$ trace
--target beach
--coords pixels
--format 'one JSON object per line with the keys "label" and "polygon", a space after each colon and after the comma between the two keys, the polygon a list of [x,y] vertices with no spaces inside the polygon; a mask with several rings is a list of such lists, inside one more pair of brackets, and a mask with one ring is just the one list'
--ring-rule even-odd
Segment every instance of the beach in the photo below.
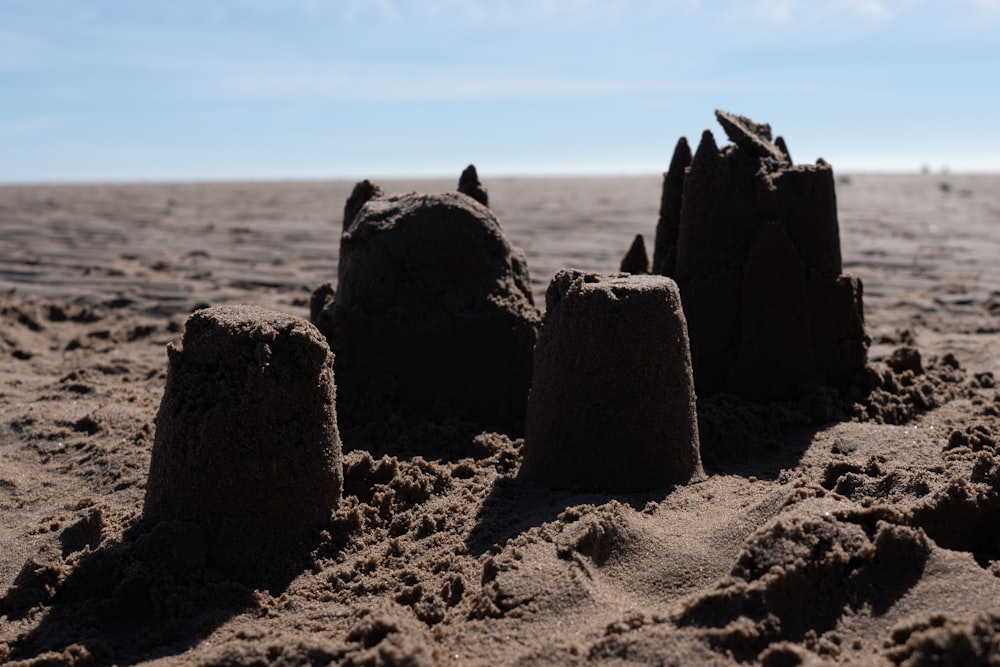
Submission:
{"label": "beach", "polygon": [[[234,572],[205,557],[198,529],[176,522],[150,525],[141,520],[158,413],[167,380],[167,344],[180,345],[188,316],[199,308],[247,303],[308,320],[314,287],[337,280],[342,211],[354,181],[3,186],[0,198],[0,662],[27,665],[155,664],[334,665],[694,664],[845,665],[1000,664],[1000,389],[1000,177],[939,173],[887,175],[835,174],[843,271],[862,280],[870,386],[855,396],[819,391],[789,400],[756,403],[724,394],[697,398],[704,478],[632,494],[562,490],[518,478],[523,440],[517,433],[477,432],[448,415],[420,428],[392,419],[375,428],[341,428],[343,496],[322,531]],[[561,268],[613,274],[637,233],[652,248],[663,176],[596,178],[485,178],[491,208],[510,243],[524,250],[535,305],[544,309],[546,288]],[[378,182],[387,193],[454,191],[456,179]]]}

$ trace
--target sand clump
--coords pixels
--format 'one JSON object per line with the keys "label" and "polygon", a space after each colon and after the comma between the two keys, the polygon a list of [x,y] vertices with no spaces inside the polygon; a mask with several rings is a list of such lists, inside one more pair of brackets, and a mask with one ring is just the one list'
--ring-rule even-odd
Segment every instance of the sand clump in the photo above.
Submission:
{"label": "sand clump", "polygon": [[981,665],[985,667],[1000,667],[1000,611],[985,611],[967,618],[953,618],[943,614],[933,614],[928,617],[899,624],[886,642],[886,657],[895,665],[903,665],[907,667],[921,667],[935,665]]}
{"label": "sand clump", "polygon": [[[841,517],[792,517],[775,521],[748,539],[729,576],[718,581],[710,590],[692,599],[683,607],[674,621],[681,627],[692,626],[707,629],[706,636],[717,649],[729,651],[740,660],[752,660],[780,641],[803,642],[807,636],[821,636],[834,630],[846,610],[864,605],[886,606],[919,579],[931,550],[923,533],[915,529],[848,513]],[[825,652],[836,655],[840,649],[830,636]],[[804,608],[802,600],[809,600],[811,604]]]}
{"label": "sand clump", "polygon": [[792,397],[816,382],[847,386],[865,366],[868,343],[864,329],[861,280],[843,275],[833,171],[821,158],[815,165],[793,165],[786,149],[772,142],[770,126],[718,110],[716,116],[733,143],[720,149],[707,129],[693,157],[685,140],[679,141],[670,168],[665,175],[653,262],[654,270],[674,278],[680,287],[690,334],[696,387],[701,395],[726,391],[760,400]]}
{"label": "sand clump", "polygon": [[[336,374],[342,397],[339,406],[343,422],[350,424],[380,419],[397,412],[416,420],[451,414],[498,428],[521,428],[531,377],[532,357],[540,316],[532,301],[527,265],[522,251],[510,244],[491,210],[471,196],[456,191],[438,194],[407,194],[373,197],[364,204],[341,238],[339,285],[319,287],[313,296],[313,321],[327,338],[336,357]],[[462,187],[486,200],[473,167],[463,174]]]}
{"label": "sand clump", "polygon": [[272,553],[326,526],[342,492],[341,444],[336,419],[333,359],[325,340],[313,326],[302,319],[253,306],[221,306],[195,312],[187,321],[182,348],[168,347],[169,367],[165,391],[156,419],[156,429],[143,512],[149,522],[167,519],[192,521],[203,525],[215,549],[231,554]]}
{"label": "sand clump", "polygon": [[658,276],[602,275],[564,269],[555,276],[547,293],[545,318],[536,351],[535,374],[529,398],[521,478],[560,488],[613,491],[642,491],[690,481],[702,476],[689,349],[678,289],[672,280]]}

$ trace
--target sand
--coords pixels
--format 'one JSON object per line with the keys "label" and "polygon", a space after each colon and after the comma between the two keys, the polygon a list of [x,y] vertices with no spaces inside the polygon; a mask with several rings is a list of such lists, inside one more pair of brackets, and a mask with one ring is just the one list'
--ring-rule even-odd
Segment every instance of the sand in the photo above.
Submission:
{"label": "sand", "polygon": [[664,182],[652,265],[679,284],[688,324],[696,387],[701,397],[724,391],[759,401],[794,398],[816,383],[836,386],[842,390],[861,381],[870,342],[864,331],[863,280],[843,272],[833,168],[820,158],[813,164],[793,165],[784,142],[773,142],[771,127],[718,109],[714,114],[731,142],[720,148],[710,130],[704,131],[693,158],[683,136],[678,142]]}
{"label": "sand", "polygon": [[[0,662],[16,664],[336,664],[340,665],[525,664],[997,664],[1000,649],[1000,395],[995,385],[1000,369],[1000,178],[952,175],[836,177],[843,271],[863,280],[866,331],[871,338],[867,391],[844,397],[831,388],[789,401],[757,405],[724,393],[697,401],[704,481],[631,494],[553,490],[517,478],[523,441],[515,435],[478,431],[447,415],[417,429],[391,419],[376,429],[342,431],[343,495],[326,529],[273,555],[249,558],[239,571],[208,560],[183,522],[145,526],[141,516],[158,409],[167,381],[167,343],[180,346],[187,316],[198,307],[248,303],[308,320],[312,288],[336,278],[342,212],[354,182],[3,187],[0,202]],[[488,179],[489,203],[511,243],[525,250],[536,305],[559,268],[614,273],[635,234],[653,238],[663,177],[609,179]],[[453,190],[451,178],[436,183],[378,183],[387,192]]]}
{"label": "sand", "polygon": [[337,428],[333,358],[325,339],[313,325],[299,318],[254,306],[236,305],[199,309],[186,320],[182,349],[168,345],[168,371],[163,398],[155,420],[155,435],[142,515],[149,524],[178,520],[204,531],[202,550],[235,568],[266,553],[276,553],[324,528],[342,493],[342,446]]}
{"label": "sand", "polygon": [[511,422],[523,424],[540,315],[534,306],[524,252],[510,245],[498,221],[486,205],[461,192],[394,194],[374,197],[362,207],[340,239],[338,283],[321,285],[310,299],[311,320],[326,337],[335,356],[334,371],[342,395],[337,414],[345,427],[372,421],[383,422],[395,413],[412,421],[422,421],[434,411],[474,421],[478,429],[508,428]]}
{"label": "sand", "polygon": [[535,365],[528,402],[519,478],[554,488],[618,492],[661,490],[672,484],[684,484],[703,477],[689,342],[678,287],[674,281],[663,276],[587,273],[571,269],[558,272],[547,289],[545,318],[535,351]]}

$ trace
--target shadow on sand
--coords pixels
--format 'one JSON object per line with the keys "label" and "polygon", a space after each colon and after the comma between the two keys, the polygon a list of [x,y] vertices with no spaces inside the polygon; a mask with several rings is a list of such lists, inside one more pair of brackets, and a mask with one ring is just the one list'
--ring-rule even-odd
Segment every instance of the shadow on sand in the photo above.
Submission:
{"label": "shadow on sand", "polygon": [[[809,413],[800,403],[775,403],[760,405],[733,396],[720,394],[699,402],[698,409],[703,465],[707,475],[735,475],[775,481],[784,470],[796,468],[817,434],[836,423],[837,419],[823,419],[826,413]],[[467,542],[470,552],[478,555],[499,547],[507,541],[529,529],[554,520],[568,507],[586,504],[601,505],[615,499],[640,511],[649,504],[662,501],[676,487],[668,486],[647,492],[623,494],[552,490],[517,478],[501,477],[496,482],[480,508]]]}
{"label": "shadow on sand", "polygon": [[262,589],[278,596],[305,567],[313,545],[309,539],[264,562],[241,562],[239,555],[219,558],[205,551],[205,536],[197,524],[170,520],[150,526],[141,520],[127,529],[121,541],[68,553],[75,545],[63,541],[63,562],[41,565],[33,560],[25,564],[14,583],[0,601],[0,613],[13,620],[25,618],[45,607],[45,616],[33,629],[10,646],[11,660],[30,659],[49,652],[86,655],[91,663],[124,665],[184,653],[231,618],[255,607],[255,592]]}

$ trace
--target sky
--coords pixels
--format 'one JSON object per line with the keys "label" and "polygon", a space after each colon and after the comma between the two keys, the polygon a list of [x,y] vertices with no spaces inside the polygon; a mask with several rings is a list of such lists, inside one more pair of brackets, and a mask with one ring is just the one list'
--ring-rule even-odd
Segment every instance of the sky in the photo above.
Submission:
{"label": "sky", "polygon": [[712,113],[717,107],[769,123],[786,141],[796,163],[827,159],[837,172],[947,170],[1000,173],[1000,0],[648,0],[0,0],[0,183],[121,181],[364,178],[454,176],[474,162],[482,176],[658,174],[667,168],[677,138],[684,135],[695,145],[706,128],[725,141]]}

